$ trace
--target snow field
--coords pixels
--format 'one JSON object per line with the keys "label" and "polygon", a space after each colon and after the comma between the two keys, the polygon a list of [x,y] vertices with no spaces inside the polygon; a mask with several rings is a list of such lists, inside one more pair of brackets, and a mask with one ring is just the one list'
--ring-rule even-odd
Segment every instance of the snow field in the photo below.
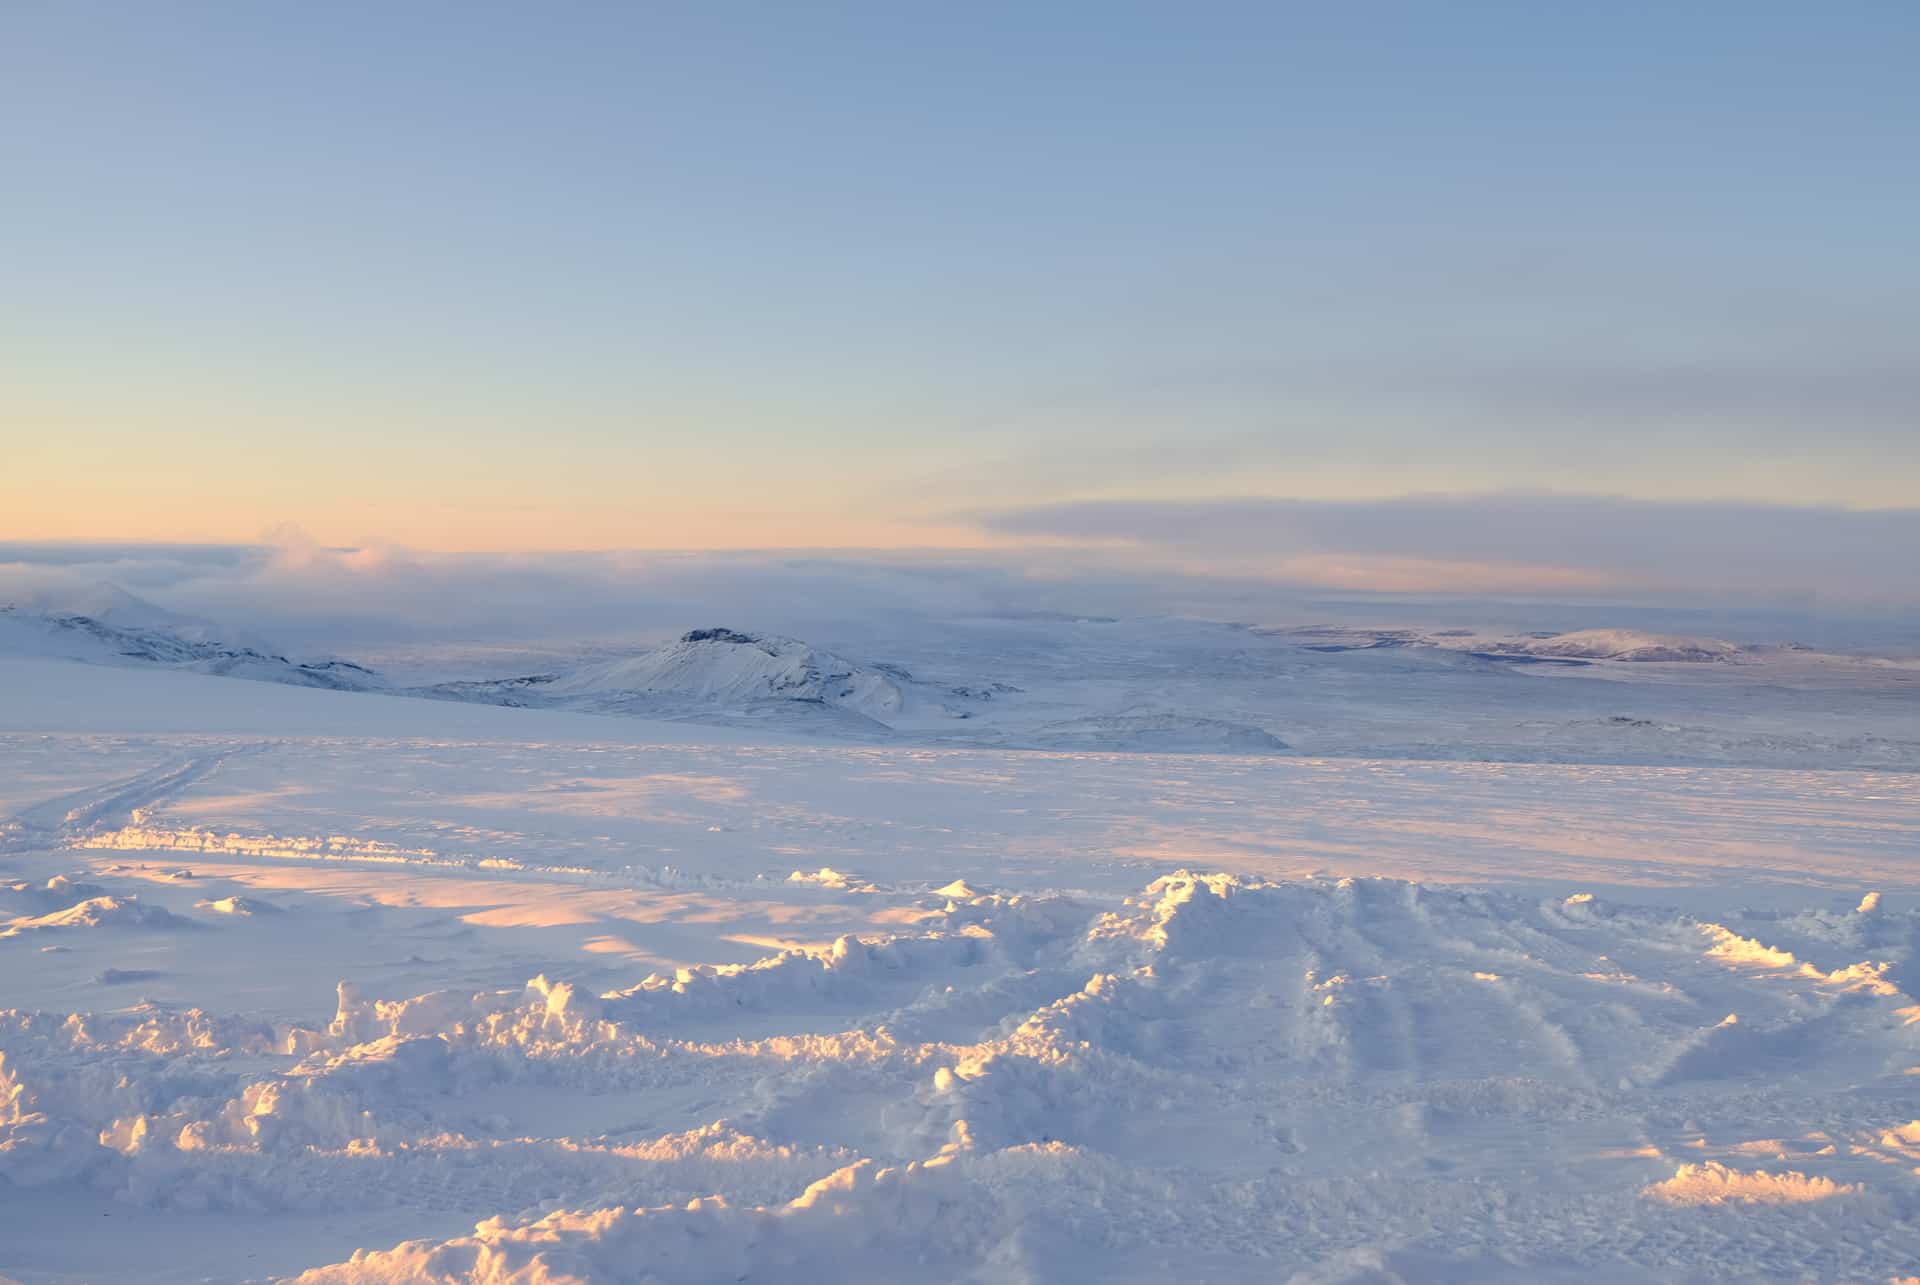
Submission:
{"label": "snow field", "polygon": [[1892,1280],[1920,1260],[1919,794],[1904,774],[826,747],[578,718],[438,703],[439,735],[389,726],[393,700],[230,684],[283,700],[279,736],[233,729],[234,713],[153,710],[201,732],[30,731],[0,738],[0,1274],[25,1282],[305,1279],[312,1281],[1191,1281]]}

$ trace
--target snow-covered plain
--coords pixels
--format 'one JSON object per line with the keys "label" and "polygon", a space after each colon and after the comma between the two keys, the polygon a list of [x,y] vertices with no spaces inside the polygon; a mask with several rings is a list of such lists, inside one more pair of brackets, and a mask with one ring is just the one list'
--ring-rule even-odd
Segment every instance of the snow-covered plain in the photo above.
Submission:
{"label": "snow-covered plain", "polygon": [[[1893,1280],[1920,1269],[1920,814],[1911,667],[1797,654],[1594,656],[1626,639],[1574,639],[1574,667],[1475,655],[1525,643],[1326,632],[1283,639],[1194,623],[1047,622],[896,646],[854,712],[902,717],[879,734],[728,706],[679,722],[249,682],[164,667],[0,657],[0,1275],[22,1281],[1192,1281]],[[983,735],[912,723],[916,682],[975,691],[1001,679]],[[1170,711],[1271,735],[1222,754]],[[636,668],[604,656],[573,679],[580,694]]]}

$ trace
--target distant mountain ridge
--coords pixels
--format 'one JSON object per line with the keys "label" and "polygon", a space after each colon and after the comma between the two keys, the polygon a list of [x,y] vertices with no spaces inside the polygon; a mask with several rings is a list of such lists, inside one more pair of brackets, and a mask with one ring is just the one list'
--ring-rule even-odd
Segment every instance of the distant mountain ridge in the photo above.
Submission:
{"label": "distant mountain ridge", "polygon": [[1633,629],[1601,628],[1509,636],[1494,635],[1467,629],[1450,629],[1427,632],[1408,629],[1371,629],[1343,626],[1322,626],[1279,629],[1260,629],[1256,632],[1322,653],[1416,647],[1455,652],[1492,661],[1545,660],[1576,664],[1594,661],[1689,663],[1735,662],[1756,649],[1713,637],[1657,634]]}
{"label": "distant mountain ridge", "polygon": [[1680,662],[1693,663],[1727,661],[1738,657],[1748,649],[1724,640],[1708,637],[1653,634],[1629,629],[1587,629],[1540,638],[1525,638],[1512,644],[1511,649],[1537,656],[1641,662]]}
{"label": "distant mountain ridge", "polygon": [[[1506,628],[1373,628],[1325,624],[1280,629],[1193,620],[941,622],[938,634],[876,630],[822,646],[779,634],[709,624],[652,646],[604,641],[521,649],[479,668],[464,656],[429,667],[398,651],[394,677],[352,659],[300,658],[224,626],[178,614],[107,585],[0,600],[0,662],[21,657],[234,677],[293,686],[695,724],[846,743],[1079,753],[1366,755],[1383,759],[1857,766],[1920,771],[1920,743],[1901,720],[1920,690],[1920,662],[1834,655],[1787,643],[1744,643],[1626,629],[1527,632]],[[870,646],[906,663],[864,658]]]}
{"label": "distant mountain ridge", "polygon": [[[122,666],[149,666],[331,690],[383,690],[387,686],[380,673],[337,657],[297,661],[254,640],[237,641],[223,636],[214,624],[167,611],[110,585],[99,585],[76,598],[63,599],[49,595],[24,596],[21,601],[0,604],[0,652]],[[93,607],[93,612],[63,609],[68,603]]]}

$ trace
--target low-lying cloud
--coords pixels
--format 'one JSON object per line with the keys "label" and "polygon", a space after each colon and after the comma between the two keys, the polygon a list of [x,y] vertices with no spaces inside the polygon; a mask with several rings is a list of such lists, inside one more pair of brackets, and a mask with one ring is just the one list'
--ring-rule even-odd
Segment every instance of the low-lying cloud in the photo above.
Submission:
{"label": "low-lying cloud", "polygon": [[1505,493],[1348,501],[1247,497],[1192,501],[1107,501],[1041,505],[969,515],[980,528],[1021,542],[1014,548],[969,552],[438,554],[396,548],[326,549],[287,531],[261,546],[71,545],[0,544],[0,602],[89,612],[116,601],[107,584],[160,607],[301,652],[376,653],[389,644],[597,639],[643,644],[692,627],[719,625],[773,630],[855,647],[895,626],[967,617],[1182,615],[1266,623],[1343,619],[1372,624],[1420,621],[1554,629],[1626,624],[1764,640],[1920,640],[1920,509],[1855,510]]}
{"label": "low-lying cloud", "polygon": [[1424,586],[1427,591],[1702,594],[1771,600],[1811,595],[1861,603],[1920,603],[1920,508],[1862,510],[1749,503],[1643,500],[1601,496],[1503,492],[1471,495],[1418,495],[1360,501],[1233,496],[1198,500],[1104,500],[1034,505],[969,515],[983,529],[1005,536],[1127,545],[1221,573],[1269,575],[1305,584],[1400,592]]}
{"label": "low-lying cloud", "polygon": [[388,548],[332,549],[287,535],[274,544],[251,547],[165,548],[62,546],[0,544],[0,600],[43,610],[97,612],[113,601],[100,588],[114,585],[169,611],[244,629],[292,648],[351,648],[365,644],[500,639],[649,638],[715,624],[837,636],[898,620],[1058,611],[1159,611],[1193,605],[1176,598],[1193,586],[1126,575],[1088,561],[1075,569],[1027,559],[923,552],[823,556],[804,552],[443,554]]}

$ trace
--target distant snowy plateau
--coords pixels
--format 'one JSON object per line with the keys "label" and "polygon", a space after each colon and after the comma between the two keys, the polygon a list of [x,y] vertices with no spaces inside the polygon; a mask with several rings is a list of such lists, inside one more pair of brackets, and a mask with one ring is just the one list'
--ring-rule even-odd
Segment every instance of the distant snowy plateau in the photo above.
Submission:
{"label": "distant snowy plateau", "polygon": [[1920,667],[1913,659],[1612,630],[1552,633],[1020,617],[877,625],[859,636],[808,639],[703,621],[661,640],[308,657],[105,590],[86,600],[0,608],[0,1280],[18,1282],[1221,1282],[1895,1282],[1920,1274]]}

